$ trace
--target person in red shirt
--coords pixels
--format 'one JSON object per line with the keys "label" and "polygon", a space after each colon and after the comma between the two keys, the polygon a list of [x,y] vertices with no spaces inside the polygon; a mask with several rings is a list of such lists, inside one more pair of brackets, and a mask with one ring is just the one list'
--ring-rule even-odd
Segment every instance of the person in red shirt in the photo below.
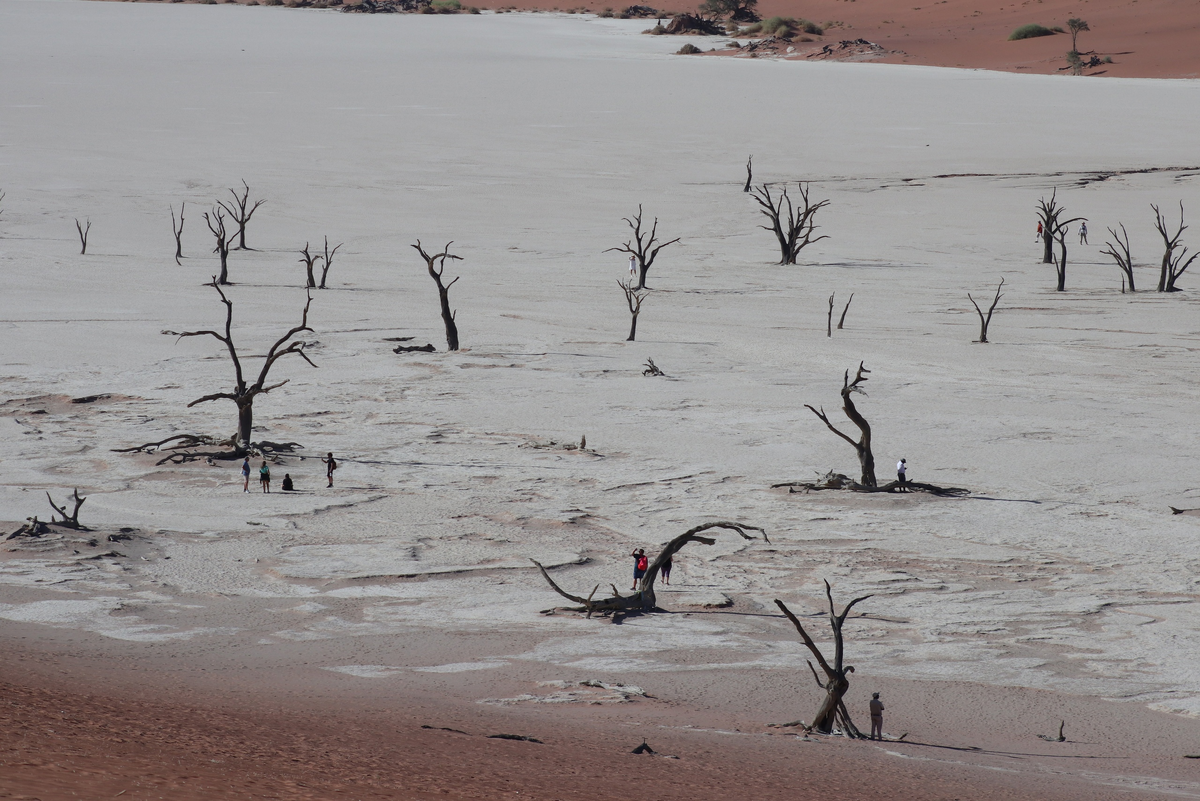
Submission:
{"label": "person in red shirt", "polygon": [[631,555],[635,561],[633,585],[630,590],[637,590],[639,581],[642,579],[648,567],[648,559],[645,554],[644,549],[639,548],[633,551]]}

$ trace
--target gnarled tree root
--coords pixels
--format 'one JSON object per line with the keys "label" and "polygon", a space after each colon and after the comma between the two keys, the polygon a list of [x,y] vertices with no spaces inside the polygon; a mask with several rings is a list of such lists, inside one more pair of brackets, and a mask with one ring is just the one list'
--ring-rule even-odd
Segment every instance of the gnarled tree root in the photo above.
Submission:
{"label": "gnarled tree root", "polygon": [[927,483],[907,481],[902,485],[897,481],[874,487],[869,487],[856,482],[845,475],[831,471],[816,482],[784,482],[770,485],[774,488],[788,487],[790,493],[826,490],[841,490],[866,493],[883,493],[922,492],[941,497],[964,497],[971,494],[970,489],[955,487],[943,487]]}

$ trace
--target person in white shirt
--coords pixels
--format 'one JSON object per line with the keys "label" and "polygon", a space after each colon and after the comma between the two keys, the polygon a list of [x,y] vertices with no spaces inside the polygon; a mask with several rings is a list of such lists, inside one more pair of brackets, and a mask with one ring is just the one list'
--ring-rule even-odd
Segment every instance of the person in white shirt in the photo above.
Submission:
{"label": "person in white shirt", "polygon": [[629,268],[631,279],[635,279],[637,276],[637,261],[634,255],[630,255],[629,260]]}
{"label": "person in white shirt", "polygon": [[907,468],[906,459],[901,458],[897,465],[897,472],[899,488],[900,492],[906,492],[906,484],[907,486],[906,473]]}

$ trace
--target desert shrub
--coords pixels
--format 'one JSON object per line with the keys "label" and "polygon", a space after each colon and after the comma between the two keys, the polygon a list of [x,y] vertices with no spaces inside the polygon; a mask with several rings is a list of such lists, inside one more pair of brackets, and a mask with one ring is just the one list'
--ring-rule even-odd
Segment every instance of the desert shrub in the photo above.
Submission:
{"label": "desert shrub", "polygon": [[1109,64],[1113,63],[1113,60],[1111,56],[1106,56],[1102,59],[1103,63]]}
{"label": "desert shrub", "polygon": [[801,33],[820,35],[824,32],[820,26],[808,20],[776,16],[748,26],[740,31],[741,34],[773,36],[780,38],[789,39]]}
{"label": "desert shrub", "polygon": [[460,0],[433,0],[431,7],[435,13],[457,13],[462,10],[462,6]]}
{"label": "desert shrub", "polygon": [[613,9],[610,7],[605,7],[598,15],[599,17],[604,18],[613,18],[615,15]]}
{"label": "desert shrub", "polygon": [[644,34],[655,35],[662,35],[666,33],[666,28],[660,24],[659,24],[648,30],[643,31]]}
{"label": "desert shrub", "polygon": [[1027,24],[1016,29],[1009,35],[1008,40],[1013,41],[1031,38],[1054,35],[1054,31],[1039,24]]}
{"label": "desert shrub", "polygon": [[477,15],[481,15],[481,10],[477,7],[472,6],[467,8],[467,13]]}
{"label": "desert shrub", "polygon": [[703,51],[690,43],[689,43],[682,46],[677,52],[677,54],[685,55],[692,54],[696,54]]}

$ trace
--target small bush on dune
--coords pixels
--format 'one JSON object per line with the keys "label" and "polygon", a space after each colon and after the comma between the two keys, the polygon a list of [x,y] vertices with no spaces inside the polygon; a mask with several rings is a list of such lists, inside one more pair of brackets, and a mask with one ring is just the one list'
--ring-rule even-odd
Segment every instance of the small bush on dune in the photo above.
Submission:
{"label": "small bush on dune", "polygon": [[433,0],[431,7],[435,13],[457,13],[462,10],[462,6],[460,0]]}
{"label": "small bush on dune", "polygon": [[1009,35],[1008,40],[1013,41],[1031,38],[1054,35],[1055,31],[1038,24],[1027,24],[1016,29]]}
{"label": "small bush on dune", "polygon": [[776,16],[748,26],[738,32],[744,35],[751,35],[760,34],[766,36],[774,36],[785,39],[789,39],[801,33],[816,35],[822,35],[824,31],[820,26],[808,20]]}
{"label": "small bush on dune", "polygon": [[676,52],[683,55],[702,53],[701,49],[689,43],[684,45]]}

